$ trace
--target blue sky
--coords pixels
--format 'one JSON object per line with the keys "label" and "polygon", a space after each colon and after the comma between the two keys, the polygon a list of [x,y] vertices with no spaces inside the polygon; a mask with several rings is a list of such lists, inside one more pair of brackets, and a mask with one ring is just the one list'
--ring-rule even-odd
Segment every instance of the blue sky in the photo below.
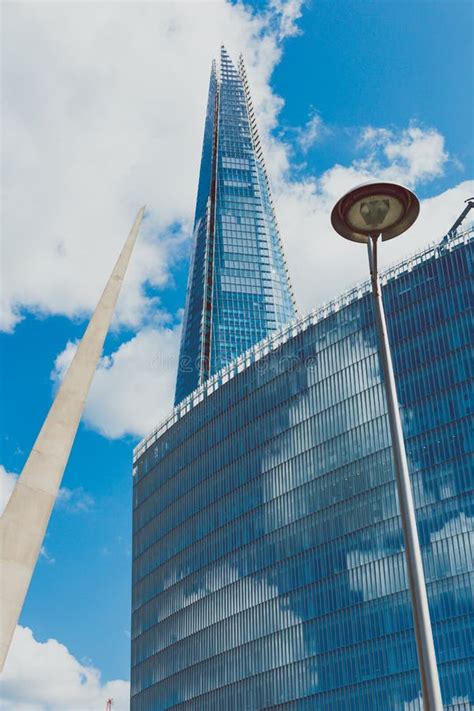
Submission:
{"label": "blue sky", "polygon": [[[449,150],[468,170],[473,161],[473,131],[474,115],[473,102],[469,100],[472,90],[472,65],[473,55],[468,2],[449,2],[370,0],[346,0],[342,2],[324,0],[310,3],[300,23],[303,33],[286,45],[282,62],[276,67],[272,82],[276,92],[285,98],[285,106],[279,117],[283,125],[300,125],[313,107],[330,126],[337,129],[337,147],[334,140],[313,147],[310,170],[319,173],[335,164],[350,159],[354,144],[353,130],[365,125],[405,127],[410,121],[417,121],[424,126],[435,127],[446,139]],[[426,188],[426,196],[450,186],[463,175],[452,164],[437,185]],[[341,129],[346,129],[346,135],[341,137]]]}
{"label": "blue sky", "polygon": [[[2,400],[1,457],[3,490],[8,491],[22,467],[51,402],[56,383],[68,362],[140,204],[148,204],[147,217],[105,352],[64,477],[62,493],[54,511],[20,622],[35,636],[19,635],[5,678],[7,708],[98,708],[109,692],[115,694],[118,708],[126,708],[127,685],[103,685],[129,678],[131,503],[131,461],[133,445],[170,409],[181,312],[183,306],[209,68],[222,40],[233,54],[244,51],[291,274],[302,312],[332,297],[366,274],[364,254],[340,250],[327,222],[331,203],[351,185],[371,175],[405,180],[423,198],[422,218],[404,242],[387,248],[388,263],[443,235],[474,190],[472,2],[467,1],[322,0],[307,2],[276,0],[269,3],[71,4],[11,4],[5,11],[5,145],[4,170],[5,196],[3,278],[4,330],[0,335]],[[43,654],[41,677],[21,678],[18,658],[38,659]],[[54,696],[50,695],[62,664],[71,682]],[[87,674],[92,666],[102,673],[101,681]],[[40,647],[49,638],[65,646]]]}

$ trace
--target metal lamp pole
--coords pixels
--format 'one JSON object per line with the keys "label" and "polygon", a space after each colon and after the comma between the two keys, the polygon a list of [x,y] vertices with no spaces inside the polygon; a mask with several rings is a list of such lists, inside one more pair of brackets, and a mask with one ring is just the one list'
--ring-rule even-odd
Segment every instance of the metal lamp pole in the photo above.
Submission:
{"label": "metal lamp pole", "polygon": [[405,552],[411,597],[418,657],[422,684],[424,708],[428,711],[442,711],[442,701],[428,603],[421,553],[416,523],[414,506],[396,389],[393,366],[377,267],[377,244],[379,236],[367,239],[372,291],[383,371],[394,462],[400,510],[405,547]]}
{"label": "metal lamp pole", "polygon": [[332,226],[343,236],[354,241],[367,243],[373,299],[384,379],[396,479],[405,549],[405,554],[411,598],[424,707],[425,711],[442,711],[443,707],[430,618],[426,588],[416,521],[414,504],[404,442],[392,360],[377,265],[377,249],[379,239],[389,239],[406,230],[416,219],[419,209],[417,197],[405,188],[389,183],[362,185],[344,196],[337,204],[332,213]]}

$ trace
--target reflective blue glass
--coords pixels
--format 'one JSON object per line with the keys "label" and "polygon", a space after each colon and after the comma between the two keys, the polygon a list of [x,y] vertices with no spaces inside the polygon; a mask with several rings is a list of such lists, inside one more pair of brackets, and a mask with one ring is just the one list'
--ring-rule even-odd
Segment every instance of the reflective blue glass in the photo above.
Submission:
{"label": "reflective blue glass", "polygon": [[[420,685],[385,402],[371,300],[366,285],[263,342],[206,383],[176,409],[160,429],[137,448],[134,471],[131,711],[156,711],[169,708],[205,711],[271,709],[325,711],[421,711]],[[393,269],[382,281],[414,495],[444,703],[450,711],[471,711],[474,703],[473,635],[474,627],[473,495],[472,298],[474,231],[470,230]]]}
{"label": "reflective blue glass", "polygon": [[183,328],[175,401],[179,402],[210,376],[256,343],[294,318],[295,309],[271,198],[271,194],[254,116],[243,61],[237,70],[222,47],[219,76],[214,63],[212,67],[194,229],[194,239]]}

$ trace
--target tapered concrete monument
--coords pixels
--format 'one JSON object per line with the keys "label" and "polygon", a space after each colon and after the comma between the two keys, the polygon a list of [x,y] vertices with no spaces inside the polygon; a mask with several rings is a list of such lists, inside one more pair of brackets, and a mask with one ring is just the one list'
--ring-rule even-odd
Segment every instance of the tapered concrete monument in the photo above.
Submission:
{"label": "tapered concrete monument", "polygon": [[0,521],[0,671],[4,664],[15,628],[18,621],[68,459],[82,414],[85,402],[110,324],[121,287],[138,234],[145,208],[139,211],[133,226],[70,366],[48,414]]}

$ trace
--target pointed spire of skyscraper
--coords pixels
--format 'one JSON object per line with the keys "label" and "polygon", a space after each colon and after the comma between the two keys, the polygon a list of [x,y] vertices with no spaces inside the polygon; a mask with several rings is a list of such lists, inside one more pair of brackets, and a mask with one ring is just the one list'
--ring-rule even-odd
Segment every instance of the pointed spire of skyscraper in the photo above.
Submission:
{"label": "pointed spire of skyscraper", "polygon": [[211,72],[195,218],[193,243],[176,390],[175,403],[179,402],[208,378],[253,345],[295,318],[295,306],[272,201],[271,193],[242,56],[236,68],[222,45],[219,76],[214,63]]}

